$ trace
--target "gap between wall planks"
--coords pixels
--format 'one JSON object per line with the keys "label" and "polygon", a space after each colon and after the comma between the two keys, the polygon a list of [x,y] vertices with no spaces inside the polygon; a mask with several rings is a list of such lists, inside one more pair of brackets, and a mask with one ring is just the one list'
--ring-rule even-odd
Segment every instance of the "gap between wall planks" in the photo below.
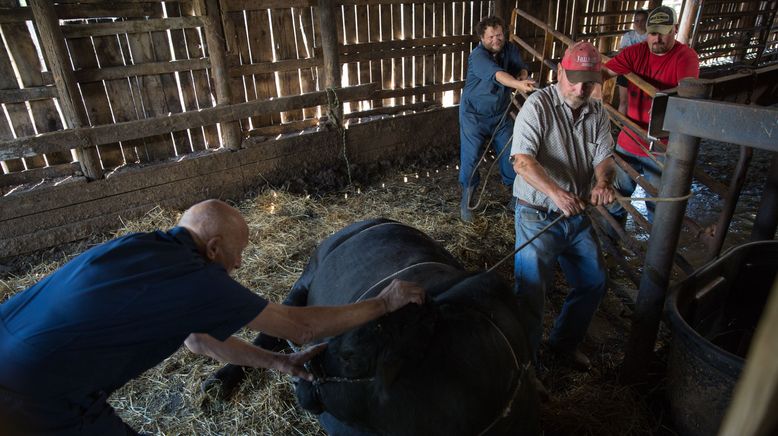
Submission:
{"label": "gap between wall planks", "polygon": [[[145,75],[141,76],[130,77],[130,86],[136,101],[142,102],[142,109],[139,113],[140,118],[152,118],[166,115],[169,111],[165,95],[165,85],[160,75]],[[145,64],[155,62],[164,58],[156,54],[151,32],[135,32],[126,34],[129,53],[134,64]],[[151,162],[165,159],[178,154],[174,141],[174,136],[170,133],[163,135],[157,135],[145,139],[143,148],[139,154],[140,162]],[[181,155],[191,150],[187,141],[179,135],[178,140],[181,144]],[[162,21],[163,12],[161,4],[157,6],[154,16]],[[171,82],[171,77],[167,77],[167,83]],[[134,20],[127,23],[135,23]]]}
{"label": "gap between wall planks", "polygon": [[[206,85],[202,83],[203,79],[201,74],[196,76],[190,71],[181,71],[176,73],[178,84],[180,82],[179,93],[182,97],[181,104],[183,111],[194,111],[200,109],[198,102],[197,87],[203,88]],[[167,31],[170,41],[170,45],[172,49],[172,59],[179,60],[189,59],[189,48],[187,40],[187,36],[183,29],[172,29]],[[218,140],[212,131],[207,138],[205,127],[190,128],[188,132],[191,142],[193,151],[199,151],[209,148],[209,142],[218,144]],[[168,16],[173,17],[182,17],[184,14],[181,8],[181,2],[165,2],[164,5]],[[206,107],[211,107],[209,103]]]}
{"label": "gap between wall planks", "polygon": [[[212,89],[208,69],[198,69],[190,71],[194,85],[195,99],[198,109],[203,109],[211,107],[215,104],[215,89]],[[187,27],[182,30],[186,41],[187,55],[186,59],[206,59],[208,58],[206,41],[202,27],[198,28]],[[205,140],[205,147],[211,149],[216,149],[221,147],[221,141],[219,137],[217,125],[213,124],[207,126],[203,126],[203,132]],[[197,0],[193,1],[183,1],[179,3],[180,12],[182,16],[195,16],[194,6]]]}
{"label": "gap between wall planks", "polygon": [[[290,8],[270,9],[273,36],[274,60],[289,60],[297,58],[297,53],[293,20],[293,9]],[[276,86],[279,90],[278,94],[282,97],[302,94],[300,81],[299,70],[291,71],[276,72]],[[300,121],[303,117],[301,109],[281,113],[281,123]]]}
{"label": "gap between wall planks", "polygon": [[699,12],[700,16],[692,43],[700,56],[701,61],[713,61],[725,56],[731,56],[734,61],[752,64],[756,64],[761,58],[771,41],[775,44],[778,39],[778,33],[776,12],[778,8],[778,2],[773,1],[761,2],[722,1],[718,2],[703,3]]}

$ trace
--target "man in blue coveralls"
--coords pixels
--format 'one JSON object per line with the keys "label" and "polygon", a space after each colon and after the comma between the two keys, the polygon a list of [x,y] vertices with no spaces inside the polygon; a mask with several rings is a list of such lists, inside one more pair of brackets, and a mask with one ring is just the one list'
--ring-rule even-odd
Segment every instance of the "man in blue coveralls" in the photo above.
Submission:
{"label": "man in blue coveralls", "polygon": [[333,336],[413,302],[422,303],[425,290],[407,282],[393,281],[377,297],[349,305],[321,307],[290,307],[269,302],[228,276],[241,263],[241,254],[248,242],[248,226],[238,211],[218,199],[198,203],[184,213],[177,227],[167,231],[130,234],[91,248],[33,286],[11,297],[0,306],[0,434],[5,435],[133,435],[137,433],[120,419],[105,399],[115,390],[172,354],[184,343],[192,352],[242,366],[270,368],[309,380],[313,378],[302,365],[323,350],[324,344],[293,354],[272,353],[231,335],[243,326],[304,345],[317,338]]}
{"label": "man in blue coveralls", "polygon": [[[469,55],[467,76],[461,99],[459,110],[460,132],[460,168],[459,181],[462,188],[462,198],[460,206],[460,216],[463,221],[470,222],[474,219],[472,213],[468,206],[472,195],[479,182],[479,176],[474,170],[484,144],[497,128],[492,144],[498,156],[512,134],[513,120],[506,112],[513,88],[526,93],[534,89],[535,81],[527,80],[528,72],[517,47],[512,44],[506,44],[503,21],[499,17],[491,16],[483,19],[475,27],[481,42]],[[516,176],[506,152],[500,159],[499,165],[503,183],[511,187]]]}

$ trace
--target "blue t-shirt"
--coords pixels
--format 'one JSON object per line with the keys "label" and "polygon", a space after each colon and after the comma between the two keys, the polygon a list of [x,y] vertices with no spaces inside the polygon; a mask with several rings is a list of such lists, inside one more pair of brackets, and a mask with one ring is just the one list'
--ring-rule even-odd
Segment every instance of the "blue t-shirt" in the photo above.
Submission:
{"label": "blue t-shirt", "polygon": [[111,392],[174,353],[190,333],[206,333],[222,341],[260,314],[268,302],[233,280],[222,266],[207,262],[197,251],[195,244],[186,228],[176,227],[167,232],[138,233],[125,236],[97,246],[83,253],[40,282],[12,297],[0,307],[0,385],[22,394],[40,398],[76,398],[100,391]]}
{"label": "blue t-shirt", "polygon": [[505,71],[515,78],[522,69],[528,69],[521,56],[518,47],[507,41],[502,50],[494,56],[480,44],[469,54],[466,82],[464,87],[460,104],[460,110],[479,115],[489,117],[502,114],[506,110],[512,89],[500,84],[495,78],[496,72]]}

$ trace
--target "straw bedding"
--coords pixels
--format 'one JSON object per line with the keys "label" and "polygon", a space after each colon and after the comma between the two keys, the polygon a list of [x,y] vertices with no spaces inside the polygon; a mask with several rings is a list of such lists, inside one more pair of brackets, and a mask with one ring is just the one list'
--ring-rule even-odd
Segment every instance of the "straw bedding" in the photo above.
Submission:
{"label": "straw bedding", "polygon": [[[244,254],[243,265],[235,274],[237,280],[272,301],[281,301],[302,270],[310,254],[320,240],[348,224],[365,218],[381,216],[395,219],[417,227],[439,241],[470,269],[482,269],[490,267],[513,249],[513,217],[504,207],[510,195],[508,191],[491,184],[473,225],[464,224],[458,220],[459,189],[456,180],[457,171],[453,164],[419,168],[406,168],[403,172],[386,174],[370,183],[320,195],[311,195],[266,187],[251,198],[236,204],[246,218],[250,229],[250,243]],[[323,434],[314,417],[296,406],[290,378],[272,371],[251,371],[247,381],[232,400],[225,402],[205,397],[200,391],[200,383],[221,365],[211,359],[194,355],[183,347],[178,352],[113,394],[110,400],[123,418],[137,430],[151,434],[306,435]],[[548,369],[544,380],[554,399],[542,406],[542,420],[546,435],[580,434],[603,435],[654,434],[669,431],[656,412],[656,392],[643,392],[617,384],[616,379],[628,325],[628,309],[610,292],[600,308],[583,350],[594,359],[596,370],[587,374],[576,373],[561,366],[551,358],[543,359]],[[0,279],[0,301],[30,285],[91,245],[120,234],[172,227],[182,212],[155,208],[141,219],[129,221],[116,234],[95,236],[88,240],[14,260]],[[548,296],[546,327],[550,325],[564,298],[565,285],[560,276],[558,290]],[[508,280],[512,280],[512,261],[508,261],[497,270]],[[239,335],[246,338],[253,336],[243,330]]]}

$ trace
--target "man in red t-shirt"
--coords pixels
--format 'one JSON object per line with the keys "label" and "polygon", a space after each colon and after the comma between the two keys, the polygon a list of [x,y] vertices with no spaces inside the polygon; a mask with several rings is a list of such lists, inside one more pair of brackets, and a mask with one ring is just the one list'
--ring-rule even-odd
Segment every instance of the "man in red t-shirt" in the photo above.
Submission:
{"label": "man in red t-shirt", "polygon": [[[699,77],[699,60],[696,52],[686,45],[675,40],[677,32],[677,19],[673,9],[666,6],[660,6],[649,13],[646,28],[648,35],[645,42],[626,47],[607,63],[602,70],[606,78],[629,73],[635,73],[658,90],[663,90],[676,87],[681,79],[687,77]],[[656,162],[649,154],[650,146],[633,132],[625,128],[619,134],[615,151],[645,177],[647,181],[658,188],[661,177],[661,166],[657,161],[663,162],[663,156],[655,156]],[[628,105],[627,116],[642,127],[647,128],[653,99],[631,82],[628,86]],[[619,167],[615,186],[622,196],[631,196],[637,184]],[[609,208],[616,219],[624,220],[627,214],[617,202]],[[648,218],[653,219],[654,203],[647,202]]]}

